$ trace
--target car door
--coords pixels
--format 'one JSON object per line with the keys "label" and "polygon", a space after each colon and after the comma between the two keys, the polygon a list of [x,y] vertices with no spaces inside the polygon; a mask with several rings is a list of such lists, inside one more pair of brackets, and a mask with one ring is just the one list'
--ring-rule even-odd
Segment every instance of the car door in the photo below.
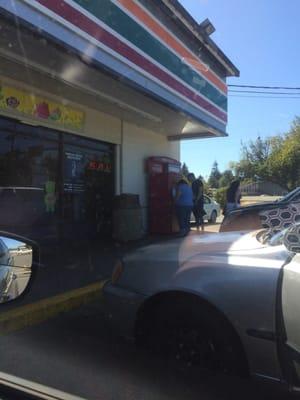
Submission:
{"label": "car door", "polygon": [[279,332],[278,337],[280,338],[279,351],[285,377],[291,385],[300,388],[300,322],[299,318],[300,308],[300,255],[298,252],[292,259],[291,261],[284,266],[282,273],[281,299],[280,304],[282,312],[278,320],[279,328]]}
{"label": "car door", "polygon": [[206,213],[206,214],[205,218],[210,219],[211,214],[212,212],[212,208],[213,206],[211,200],[208,196],[204,195],[204,209]]}

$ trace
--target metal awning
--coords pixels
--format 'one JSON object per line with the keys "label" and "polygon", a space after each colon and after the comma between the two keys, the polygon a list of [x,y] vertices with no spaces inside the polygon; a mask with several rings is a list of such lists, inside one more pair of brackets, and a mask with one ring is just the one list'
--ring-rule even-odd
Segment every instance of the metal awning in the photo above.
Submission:
{"label": "metal awning", "polygon": [[170,141],[174,141],[192,139],[206,138],[221,137],[228,136],[228,134],[224,134],[224,133],[206,125],[191,121],[188,121],[180,134],[169,135],[168,138]]}

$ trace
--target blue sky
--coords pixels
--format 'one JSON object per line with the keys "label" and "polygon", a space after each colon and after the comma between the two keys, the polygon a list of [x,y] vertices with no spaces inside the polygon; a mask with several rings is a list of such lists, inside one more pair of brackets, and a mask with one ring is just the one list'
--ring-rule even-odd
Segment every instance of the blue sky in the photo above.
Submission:
{"label": "blue sky", "polygon": [[[263,85],[272,86],[295,86],[300,87],[300,26],[299,22],[300,8],[300,0],[179,0],[199,23],[207,17],[211,20],[217,30],[211,37],[240,70],[240,78],[229,78],[227,83],[236,84]],[[224,138],[183,141],[181,147],[181,161],[186,162],[190,170],[205,177],[209,174],[214,160],[218,161],[220,170],[227,168],[229,161],[239,160],[240,150],[240,143],[259,136],[264,137],[287,131],[291,122],[296,115],[300,115],[300,99],[277,99],[229,97],[228,114],[229,122],[227,128],[230,137]]]}

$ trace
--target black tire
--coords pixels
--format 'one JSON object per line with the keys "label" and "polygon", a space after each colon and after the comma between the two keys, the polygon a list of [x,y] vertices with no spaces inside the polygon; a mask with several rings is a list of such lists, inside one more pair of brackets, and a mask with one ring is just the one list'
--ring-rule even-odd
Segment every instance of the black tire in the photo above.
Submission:
{"label": "black tire", "polygon": [[241,376],[246,376],[248,373],[247,363],[239,338],[225,319],[211,307],[203,306],[197,301],[193,304],[175,302],[171,305],[170,304],[160,304],[159,307],[152,311],[151,315],[145,316],[144,322],[137,333],[137,343],[157,354],[164,357],[175,361],[181,365],[188,367],[198,367],[202,369],[208,369]]}
{"label": "black tire", "polygon": [[209,220],[210,223],[216,223],[217,217],[217,213],[214,209]]}

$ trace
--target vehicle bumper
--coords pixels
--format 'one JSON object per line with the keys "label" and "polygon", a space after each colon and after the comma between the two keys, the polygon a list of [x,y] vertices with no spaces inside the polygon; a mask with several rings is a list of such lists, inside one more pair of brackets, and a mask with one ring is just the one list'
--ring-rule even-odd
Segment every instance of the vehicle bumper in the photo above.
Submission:
{"label": "vehicle bumper", "polygon": [[133,339],[134,337],[135,323],[138,310],[146,298],[146,296],[140,294],[114,285],[110,281],[104,286],[103,291],[106,316],[113,329],[116,333],[129,339]]}

